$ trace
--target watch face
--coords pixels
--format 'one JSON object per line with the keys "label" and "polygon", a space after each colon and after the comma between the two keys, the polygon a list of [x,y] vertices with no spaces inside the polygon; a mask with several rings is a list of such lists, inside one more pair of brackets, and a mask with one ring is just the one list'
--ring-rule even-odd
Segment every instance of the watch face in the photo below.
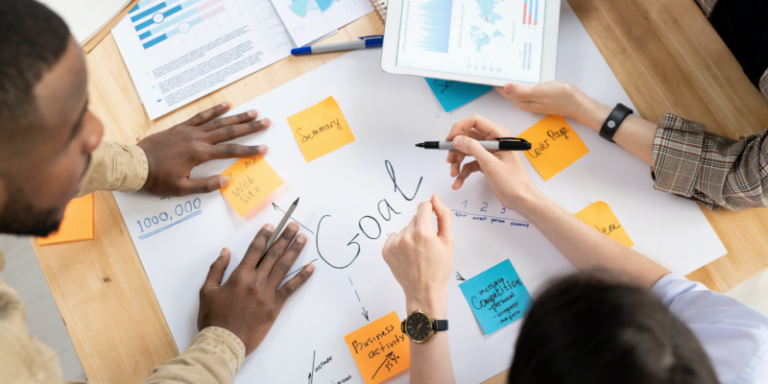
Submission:
{"label": "watch face", "polygon": [[426,315],[422,313],[417,312],[410,315],[407,320],[406,325],[406,330],[410,338],[417,342],[426,340],[432,332],[432,324],[430,320]]}

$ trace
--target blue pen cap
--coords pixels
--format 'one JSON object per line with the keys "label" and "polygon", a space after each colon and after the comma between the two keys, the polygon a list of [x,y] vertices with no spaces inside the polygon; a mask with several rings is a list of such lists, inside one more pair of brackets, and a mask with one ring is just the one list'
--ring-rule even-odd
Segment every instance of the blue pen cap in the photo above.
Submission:
{"label": "blue pen cap", "polygon": [[311,46],[307,46],[309,47],[305,47],[295,48],[291,50],[291,54],[294,55],[303,55],[312,54],[312,50]]}
{"label": "blue pen cap", "polygon": [[383,45],[383,35],[372,35],[368,36],[365,36],[358,38],[365,41],[365,47],[367,48],[380,47]]}

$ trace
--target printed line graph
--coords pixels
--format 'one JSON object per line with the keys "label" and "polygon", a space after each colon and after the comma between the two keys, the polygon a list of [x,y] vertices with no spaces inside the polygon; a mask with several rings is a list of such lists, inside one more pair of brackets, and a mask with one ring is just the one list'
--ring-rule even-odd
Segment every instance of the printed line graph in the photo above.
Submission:
{"label": "printed line graph", "polygon": [[144,49],[148,49],[177,35],[187,33],[194,27],[226,11],[224,0],[187,0],[183,1],[177,0],[142,0],[128,13]]}

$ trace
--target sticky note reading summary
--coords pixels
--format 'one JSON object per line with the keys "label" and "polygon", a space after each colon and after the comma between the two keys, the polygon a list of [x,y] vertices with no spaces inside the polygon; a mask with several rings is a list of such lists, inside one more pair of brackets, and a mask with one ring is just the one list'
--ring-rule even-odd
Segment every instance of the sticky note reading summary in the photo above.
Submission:
{"label": "sticky note reading summary", "polygon": [[491,333],[521,318],[528,308],[531,298],[529,293],[508,258],[502,262],[459,285],[464,296],[486,335]]}
{"label": "sticky note reading summary", "polygon": [[222,174],[230,178],[230,184],[225,188],[221,189],[221,192],[241,217],[247,213],[271,193],[283,184],[282,180],[263,157],[257,156],[258,157],[243,158],[224,171]]}
{"label": "sticky note reading summary", "polygon": [[621,243],[629,247],[635,246],[626,231],[620,223],[608,204],[599,200],[573,215],[595,228],[600,232]]}
{"label": "sticky note reading summary", "polygon": [[287,118],[295,139],[307,163],[313,161],[356,140],[336,100],[331,96],[319,103]]}
{"label": "sticky note reading summary", "polygon": [[410,357],[409,342],[406,335],[401,331],[399,317],[395,311],[345,336],[345,340],[364,379],[367,384],[375,384],[380,383],[410,367]]}
{"label": "sticky note reading summary", "polygon": [[525,152],[525,155],[543,179],[548,180],[589,152],[589,150],[580,138],[562,116],[548,115],[518,136],[531,142],[532,149]]}
{"label": "sticky note reading summary", "polygon": [[51,234],[47,237],[38,237],[38,245],[44,245],[83,240],[89,240],[94,238],[94,198],[93,193],[85,196],[71,200],[67,206],[61,223],[58,231]]}

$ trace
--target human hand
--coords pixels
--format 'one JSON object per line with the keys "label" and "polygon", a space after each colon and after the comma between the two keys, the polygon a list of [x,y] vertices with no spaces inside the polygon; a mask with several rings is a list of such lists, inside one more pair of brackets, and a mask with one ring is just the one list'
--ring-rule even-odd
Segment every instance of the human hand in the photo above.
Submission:
{"label": "human hand", "polygon": [[528,87],[516,84],[508,84],[503,87],[496,87],[497,91],[511,102],[519,109],[530,112],[559,115],[573,118],[587,125],[585,120],[597,113],[601,104],[588,96],[578,88],[568,83],[556,81],[549,81],[533,87]]}
{"label": "human hand", "polygon": [[[447,289],[452,270],[454,241],[452,232],[451,221],[452,212],[442,201],[436,193],[429,202],[423,202],[419,204],[417,213],[408,225],[399,233],[391,233],[387,239],[382,251],[383,257],[405,293],[408,314],[417,309],[424,310],[433,317],[444,318],[447,310]],[[432,211],[437,215],[438,228],[436,232],[432,222]]]}
{"label": "human hand", "polygon": [[228,186],[229,178],[219,175],[198,179],[190,179],[190,171],[197,165],[215,159],[239,158],[266,154],[268,148],[264,145],[246,146],[231,143],[227,144],[218,144],[266,129],[271,125],[269,119],[255,120],[258,114],[255,110],[232,116],[217,118],[229,110],[229,103],[223,103],[198,114],[186,121],[167,130],[150,135],[136,144],[143,149],[148,159],[149,175],[143,188],[149,193],[160,196],[181,196],[198,193],[206,193]]}
{"label": "human hand", "polygon": [[211,326],[217,326],[229,330],[242,340],[246,348],[246,356],[252,352],[264,339],[288,298],[305,283],[314,271],[314,264],[308,264],[297,274],[278,289],[279,284],[298,257],[307,241],[305,234],[296,234],[299,229],[297,224],[290,222],[256,269],[256,266],[274,229],[270,224],[265,225],[254,238],[243,259],[222,286],[222,279],[230,260],[230,251],[225,248],[211,266],[205,282],[200,291],[200,308],[198,318],[198,330]]}
{"label": "human hand", "polygon": [[[518,203],[524,198],[538,192],[525,171],[519,155],[516,151],[498,151],[490,152],[481,147],[477,140],[484,140],[491,141],[499,137],[511,137],[512,133],[507,129],[478,114],[474,114],[454,124],[446,139],[452,141],[457,150],[448,152],[447,161],[451,164],[450,176],[456,178],[452,186],[453,190],[458,190],[472,173],[479,171],[484,174],[496,197],[503,205],[509,209],[517,210]],[[461,166],[466,156],[472,156],[476,159]]]}

